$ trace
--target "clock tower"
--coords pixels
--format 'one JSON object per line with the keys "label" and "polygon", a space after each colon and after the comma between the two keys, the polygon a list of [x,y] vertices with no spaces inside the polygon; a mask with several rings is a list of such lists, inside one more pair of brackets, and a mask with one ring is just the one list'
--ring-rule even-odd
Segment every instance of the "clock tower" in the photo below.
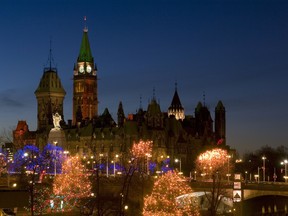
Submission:
{"label": "clock tower", "polygon": [[88,27],[84,27],[82,41],[79,54],[77,59],[77,63],[74,65],[73,86],[73,125],[75,125],[83,120],[90,120],[94,117],[98,115],[98,106],[97,83],[97,68],[95,63],[94,65],[94,59],[92,55],[88,38]]}

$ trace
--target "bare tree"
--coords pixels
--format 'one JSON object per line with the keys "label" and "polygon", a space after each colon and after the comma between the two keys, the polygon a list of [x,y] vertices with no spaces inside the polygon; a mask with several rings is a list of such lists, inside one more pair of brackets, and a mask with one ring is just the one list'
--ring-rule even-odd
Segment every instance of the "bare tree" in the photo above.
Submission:
{"label": "bare tree", "polygon": [[[206,192],[205,190],[205,196],[208,202],[209,206],[209,211],[211,216],[215,216],[217,212],[219,206],[224,196],[228,196],[227,195],[226,187],[228,182],[229,185],[229,178],[231,174],[233,169],[233,165],[230,161],[231,156],[228,154],[227,150],[216,148],[214,149],[205,151],[205,152],[199,155],[196,161],[197,170],[204,176],[204,181],[208,181],[211,187],[210,186]],[[226,179],[227,176],[227,181]]]}

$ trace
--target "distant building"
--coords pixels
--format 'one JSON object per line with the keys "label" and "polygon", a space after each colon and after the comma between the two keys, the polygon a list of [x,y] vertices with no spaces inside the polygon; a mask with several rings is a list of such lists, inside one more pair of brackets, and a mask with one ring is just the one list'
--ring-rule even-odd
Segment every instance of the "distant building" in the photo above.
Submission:
{"label": "distant building", "polygon": [[13,140],[14,148],[16,149],[20,149],[24,147],[24,146],[28,144],[32,144],[36,145],[36,131],[29,131],[29,128],[27,122],[23,120],[20,121],[19,120],[15,130],[13,130]]}
{"label": "distant building", "polygon": [[[84,28],[80,51],[73,72],[73,112],[72,120],[63,121],[60,127],[64,130],[66,139],[66,146],[61,146],[72,154],[88,155],[99,156],[100,155],[112,158],[117,154],[124,158],[130,150],[133,142],[141,140],[153,140],[153,154],[151,160],[157,162],[164,158],[168,157],[174,161],[174,158],[181,158],[183,168],[191,169],[191,162],[202,147],[208,145],[226,145],[225,108],[220,100],[215,109],[215,122],[213,122],[210,112],[206,105],[199,102],[195,110],[194,116],[185,114],[176,88],[170,107],[164,113],[154,95],[148,105],[147,109],[143,109],[141,104],[136,113],[129,114],[125,115],[125,106],[120,101],[117,113],[117,122],[115,122],[107,108],[99,116],[98,111],[97,68],[92,55],[88,38],[88,29]],[[48,135],[50,130],[53,125],[52,118],[52,114],[58,112],[64,120],[63,111],[63,102],[66,93],[62,85],[56,69],[50,67],[45,69],[38,87],[35,92],[38,106],[37,113],[38,124],[37,131],[32,132],[28,130],[28,126],[25,121],[19,121],[17,127],[13,133],[14,142],[15,148],[20,148],[29,143],[35,144],[41,148],[47,144]]]}

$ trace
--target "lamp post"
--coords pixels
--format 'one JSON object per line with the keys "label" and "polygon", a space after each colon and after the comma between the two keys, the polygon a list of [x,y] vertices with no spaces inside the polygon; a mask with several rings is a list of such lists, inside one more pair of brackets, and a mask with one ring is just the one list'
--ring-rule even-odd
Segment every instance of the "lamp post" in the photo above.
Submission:
{"label": "lamp post", "polygon": [[54,157],[55,155],[54,160],[54,177],[56,177],[57,169],[57,161],[56,160],[57,156],[56,147],[58,142],[56,141],[53,142],[55,146],[54,153]]}
{"label": "lamp post", "polygon": [[119,155],[117,153],[115,156],[116,158],[114,162],[114,178],[116,175],[116,160],[118,160]]}
{"label": "lamp post", "polygon": [[149,166],[149,158],[153,156],[148,153],[145,154],[147,158],[147,165],[146,163],[147,169],[146,167],[147,171],[147,175],[150,175]]}
{"label": "lamp post", "polygon": [[248,181],[247,177],[248,171],[245,171],[245,180],[246,184]]}
{"label": "lamp post", "polygon": [[288,179],[287,172],[287,168],[288,160],[285,159],[282,163],[281,161],[281,165],[284,165],[284,169],[285,177],[284,175],[285,183],[287,183]]}
{"label": "lamp post", "polygon": [[[108,179],[109,175],[109,161],[108,152],[106,155],[106,176]],[[102,157],[104,157],[104,155],[105,154],[101,153],[99,154],[101,163],[102,163]]]}
{"label": "lamp post", "polygon": [[268,159],[264,156],[262,157],[263,163],[263,169],[262,167],[263,171],[263,182],[265,182],[265,160]]}
{"label": "lamp post", "polygon": [[179,161],[179,166],[180,170],[179,174],[182,174],[182,167],[181,162],[181,158],[179,159],[175,159],[175,162],[178,163]]}
{"label": "lamp post", "polygon": [[113,165],[113,174],[115,178],[115,160],[111,161],[111,162]]}

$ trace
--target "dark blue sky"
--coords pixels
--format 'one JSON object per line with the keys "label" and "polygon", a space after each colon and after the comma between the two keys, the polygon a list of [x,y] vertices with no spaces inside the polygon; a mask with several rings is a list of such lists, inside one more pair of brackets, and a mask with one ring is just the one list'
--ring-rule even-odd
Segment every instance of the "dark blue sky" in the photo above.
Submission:
{"label": "dark blue sky", "polygon": [[19,120],[26,120],[30,130],[36,130],[37,104],[34,93],[42,76],[44,67],[48,65],[50,38],[52,38],[52,50],[54,62],[58,69],[58,74],[67,93],[64,106],[65,121],[72,118],[72,85],[73,67],[79,52],[84,24],[83,17],[87,16],[88,33],[93,56],[98,66],[99,104],[100,115],[106,107],[115,118],[119,101],[123,102],[125,114],[134,113],[139,107],[141,95],[144,109],[153,95],[153,89],[163,111],[167,111],[175,89],[174,82],[178,82],[178,92],[186,113],[194,116],[194,109],[199,101],[203,101],[203,92],[205,92],[205,103],[209,108],[214,120],[214,109],[218,100],[222,100],[227,112],[227,143],[241,153],[254,150],[266,145],[274,146],[287,145],[288,137],[287,117],[288,103],[287,99],[288,87],[287,83],[288,57],[288,1],[242,0],[212,1],[150,0],[129,1],[125,0],[106,1],[88,0],[49,0],[22,1],[0,0],[0,25],[1,29],[0,40],[1,81],[0,90],[0,128],[7,130],[14,128]]}

